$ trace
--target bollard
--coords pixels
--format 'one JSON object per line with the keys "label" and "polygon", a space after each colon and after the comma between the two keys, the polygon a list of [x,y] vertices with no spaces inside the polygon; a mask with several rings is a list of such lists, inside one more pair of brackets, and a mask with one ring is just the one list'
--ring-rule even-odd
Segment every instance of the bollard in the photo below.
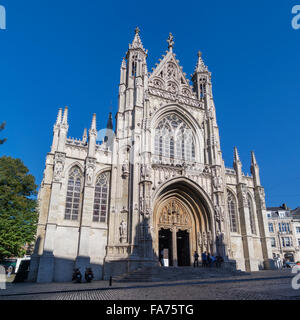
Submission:
{"label": "bollard", "polygon": [[110,276],[109,282],[109,286],[112,286],[112,276]]}

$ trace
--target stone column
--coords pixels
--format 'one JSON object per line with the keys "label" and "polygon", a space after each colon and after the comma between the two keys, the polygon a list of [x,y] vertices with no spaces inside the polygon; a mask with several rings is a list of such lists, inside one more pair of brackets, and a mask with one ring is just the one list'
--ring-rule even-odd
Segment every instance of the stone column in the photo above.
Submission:
{"label": "stone column", "polygon": [[172,231],[172,249],[173,265],[174,267],[178,266],[178,262],[177,249],[177,230],[176,226],[174,226],[171,231]]}

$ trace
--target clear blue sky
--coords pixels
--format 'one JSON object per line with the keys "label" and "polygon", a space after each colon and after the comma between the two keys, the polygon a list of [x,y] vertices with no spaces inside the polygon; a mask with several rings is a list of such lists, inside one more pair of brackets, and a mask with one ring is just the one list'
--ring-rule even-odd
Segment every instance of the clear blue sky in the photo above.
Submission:
{"label": "clear blue sky", "polygon": [[122,58],[134,36],[134,28],[139,25],[144,46],[149,49],[148,66],[149,72],[167,48],[166,40],[170,31],[176,40],[174,49],[185,73],[190,75],[194,69],[198,50],[202,50],[204,60],[212,73],[214,94],[221,139],[221,145],[226,166],[232,167],[234,145],[238,148],[245,172],[250,172],[250,151],[254,149],[261,171],[261,180],[266,192],[267,206],[276,206],[286,202],[292,209],[300,205],[300,152],[299,148],[300,90],[300,31],[291,28],[292,7],[300,1],[201,1],[155,1],[42,0],[0,0],[0,4],[7,8],[7,31],[0,30],[0,91],[1,121],[5,120],[7,125],[0,138],[7,137],[7,141],[0,149],[0,156],[5,155],[21,158],[40,184],[44,169],[46,153],[50,151],[53,127],[59,107],[69,106],[69,136],[81,138],[84,127],[90,127],[93,112],[98,114],[97,124],[99,129],[105,126],[111,102],[115,113],[117,108],[119,73]]}

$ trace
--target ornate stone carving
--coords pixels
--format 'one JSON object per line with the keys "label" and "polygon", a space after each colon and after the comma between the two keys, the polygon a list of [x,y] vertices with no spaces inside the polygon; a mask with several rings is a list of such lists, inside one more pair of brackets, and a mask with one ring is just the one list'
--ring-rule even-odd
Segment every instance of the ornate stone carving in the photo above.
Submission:
{"label": "ornate stone carving", "polygon": [[221,220],[223,223],[224,219],[224,211],[222,207],[218,205],[215,205],[214,210],[215,208],[215,215],[216,221],[220,222]]}
{"label": "ornate stone carving", "polygon": [[122,166],[122,177],[125,178],[129,176],[129,165],[127,160],[125,160]]}
{"label": "ornate stone carving", "polygon": [[86,181],[87,185],[91,185],[93,181],[94,172],[96,165],[96,159],[91,158],[87,158],[86,165]]}
{"label": "ornate stone carving", "polygon": [[191,219],[189,214],[185,208],[176,200],[172,200],[168,202],[167,202],[164,207],[160,210],[158,221],[159,221],[159,225],[176,225],[183,226],[187,228],[191,228]]}
{"label": "ornate stone carving", "polygon": [[61,180],[63,171],[64,170],[65,160],[65,153],[58,153],[58,151],[55,155],[54,164],[54,181],[60,182],[59,181]]}
{"label": "ornate stone carving", "polygon": [[247,184],[242,184],[241,187],[241,194],[243,205],[244,207],[248,207],[248,202],[247,195],[248,189],[246,185]]}
{"label": "ornate stone carving", "polygon": [[145,164],[146,165],[141,165],[141,178],[147,180],[151,180],[151,169],[149,165]]}
{"label": "ornate stone carving", "polygon": [[119,228],[120,236],[120,241],[121,243],[125,243],[127,240],[127,224],[125,220],[123,219],[120,224]]}
{"label": "ornate stone carving", "polygon": [[266,209],[265,198],[265,193],[263,188],[261,186],[258,190],[259,192],[259,196],[260,202],[262,209]]}

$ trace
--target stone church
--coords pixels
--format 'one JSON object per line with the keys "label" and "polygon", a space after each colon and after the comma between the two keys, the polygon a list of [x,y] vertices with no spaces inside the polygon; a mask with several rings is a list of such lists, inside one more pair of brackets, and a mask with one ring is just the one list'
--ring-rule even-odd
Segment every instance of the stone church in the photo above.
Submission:
{"label": "stone church", "polygon": [[168,49],[150,73],[147,68],[147,55],[136,27],[134,38],[121,65],[119,91],[119,101],[115,128],[110,114],[104,139],[100,142],[94,113],[89,131],[85,129],[82,139],[68,139],[68,108],[59,111],[54,127],[51,151],[47,155],[44,175],[39,194],[39,220],[35,248],[30,267],[30,279],[37,282],[67,281],[71,280],[73,268],[78,266],[82,272],[91,265],[96,279],[104,279],[145,266],[158,266],[160,251],[165,250],[170,267],[191,266],[194,251],[205,252],[224,256],[224,266],[232,266],[242,270],[251,271],[272,267],[273,263],[266,218],[265,195],[260,182],[259,167],[252,151],[251,177],[243,173],[237,149],[234,150],[234,168],[226,168],[222,156],[216,113],[212,92],[211,74],[204,63],[200,51],[190,82],[179,63],[173,50],[174,42],[172,34],[167,38]]}

